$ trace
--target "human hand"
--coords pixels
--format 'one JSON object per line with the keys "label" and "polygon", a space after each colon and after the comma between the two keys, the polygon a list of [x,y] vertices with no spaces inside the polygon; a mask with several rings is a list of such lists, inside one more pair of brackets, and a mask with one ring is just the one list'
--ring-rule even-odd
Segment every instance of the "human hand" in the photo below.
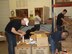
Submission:
{"label": "human hand", "polygon": [[58,54],[58,49],[56,49],[55,52],[55,54]]}
{"label": "human hand", "polygon": [[23,35],[23,37],[26,33],[24,31],[20,30],[17,31],[21,34],[19,35]]}
{"label": "human hand", "polygon": [[25,35],[24,34],[20,34],[21,37]]}
{"label": "human hand", "polygon": [[27,33],[23,32],[21,33],[24,35]]}
{"label": "human hand", "polygon": [[27,33],[23,32],[19,34],[22,36],[23,34],[23,36]]}

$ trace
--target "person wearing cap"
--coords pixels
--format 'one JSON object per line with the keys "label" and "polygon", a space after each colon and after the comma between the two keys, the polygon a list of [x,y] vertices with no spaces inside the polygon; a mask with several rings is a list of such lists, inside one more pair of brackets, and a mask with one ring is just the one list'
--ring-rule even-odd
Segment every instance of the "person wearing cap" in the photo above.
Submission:
{"label": "person wearing cap", "polygon": [[24,18],[23,19],[19,20],[21,19],[15,19],[10,21],[7,25],[5,29],[5,32],[8,44],[8,50],[9,54],[15,54],[15,53],[14,50],[15,52],[14,48],[16,45],[16,34],[20,36],[24,36],[25,34],[26,33],[21,30],[20,29],[21,26],[28,26],[29,20]]}

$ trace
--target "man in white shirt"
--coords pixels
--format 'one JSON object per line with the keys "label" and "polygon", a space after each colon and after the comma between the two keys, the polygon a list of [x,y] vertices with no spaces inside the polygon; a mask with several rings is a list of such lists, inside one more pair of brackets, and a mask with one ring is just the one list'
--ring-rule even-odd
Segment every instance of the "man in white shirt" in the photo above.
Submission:
{"label": "man in white shirt", "polygon": [[40,29],[40,25],[41,19],[38,14],[35,16],[35,23],[34,28],[35,26],[36,30],[39,30]]}

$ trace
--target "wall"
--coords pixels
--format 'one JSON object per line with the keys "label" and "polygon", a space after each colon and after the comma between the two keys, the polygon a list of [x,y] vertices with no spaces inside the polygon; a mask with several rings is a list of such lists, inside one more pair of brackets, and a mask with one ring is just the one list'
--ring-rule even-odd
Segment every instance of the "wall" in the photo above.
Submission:
{"label": "wall", "polygon": [[[51,4],[52,3],[51,0],[9,0],[9,3],[10,11],[13,10],[15,11],[15,9],[19,9],[26,8],[24,9],[28,8],[29,10],[28,9],[29,14],[27,15],[34,14],[35,16],[34,12],[34,8],[39,7],[41,7],[46,6],[50,8],[50,10],[49,14],[50,18],[52,17],[52,13],[51,8],[52,7]],[[54,9],[58,11],[54,11],[57,13],[59,13],[59,11],[57,9],[62,10],[64,7],[63,6],[62,9],[60,8],[62,7],[59,8],[60,7]],[[53,0],[54,2],[55,5],[55,0]],[[69,10],[71,10],[71,9],[70,7]],[[69,11],[68,16],[70,12],[70,11]],[[68,9],[66,6],[65,8],[67,8]],[[16,17],[16,12],[15,15]],[[72,1],[72,0],[69,0],[71,1]],[[11,15],[10,14],[10,16],[11,16]],[[71,15],[70,14],[70,16],[71,16]]]}
{"label": "wall", "polygon": [[9,11],[8,0],[0,0],[0,31],[4,31],[5,27],[9,20]]}
{"label": "wall", "polygon": [[[29,10],[28,9],[29,13],[28,15],[32,14],[30,13],[34,14],[34,8],[38,7],[42,7],[45,6],[50,7],[50,14],[49,14],[51,17],[51,0],[9,0],[10,11],[13,10],[15,11],[15,9],[20,9],[24,8],[22,9],[26,8],[24,9],[28,8]],[[16,12],[15,15],[16,17]],[[11,15],[10,14],[10,16],[11,16]]]}
{"label": "wall", "polygon": [[10,15],[9,15],[11,18],[11,11],[13,10],[15,14],[13,15],[16,16],[15,10],[16,8],[16,0],[9,0],[9,7],[10,11],[9,9]]}
{"label": "wall", "polygon": [[[62,12],[63,9],[67,9],[68,12],[67,12],[66,16],[71,16],[72,19],[72,11],[71,13],[72,9],[72,5],[71,7],[54,7],[54,16],[56,16],[61,12]],[[54,4],[55,4],[55,0],[54,0]],[[72,2],[72,0],[69,1]]]}
{"label": "wall", "polygon": [[55,13],[54,11],[55,16],[56,16],[61,12],[62,12],[63,9],[67,9],[66,17],[67,16],[71,16],[72,19],[72,7],[58,7],[54,8]]}
{"label": "wall", "polygon": [[72,0],[69,0],[71,1],[72,1]]}
{"label": "wall", "polygon": [[48,6],[46,7],[50,7],[50,12],[49,16],[51,16],[51,0],[28,0],[28,3],[29,15],[32,14],[36,15],[34,13],[34,8]]}

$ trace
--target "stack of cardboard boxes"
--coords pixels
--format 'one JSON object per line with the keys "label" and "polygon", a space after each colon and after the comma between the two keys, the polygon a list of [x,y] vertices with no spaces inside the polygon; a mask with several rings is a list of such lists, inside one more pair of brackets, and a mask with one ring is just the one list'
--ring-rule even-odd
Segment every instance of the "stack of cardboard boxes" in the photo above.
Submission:
{"label": "stack of cardboard boxes", "polygon": [[31,45],[24,43],[22,43],[18,45],[15,47],[15,54],[31,54]]}
{"label": "stack of cardboard boxes", "polygon": [[33,45],[32,48],[32,54],[50,54],[49,47],[48,39],[47,35],[50,34],[48,32],[38,31],[34,33],[34,36],[36,36],[36,43],[38,44]]}
{"label": "stack of cardboard boxes", "polygon": [[27,44],[29,43],[25,44],[27,43],[22,43],[18,44],[15,48],[15,53],[18,54],[50,54],[49,46],[48,39],[47,35],[50,34],[48,32],[38,31],[34,32],[31,33],[34,34],[30,37],[34,40],[31,41],[37,41],[33,44]]}

